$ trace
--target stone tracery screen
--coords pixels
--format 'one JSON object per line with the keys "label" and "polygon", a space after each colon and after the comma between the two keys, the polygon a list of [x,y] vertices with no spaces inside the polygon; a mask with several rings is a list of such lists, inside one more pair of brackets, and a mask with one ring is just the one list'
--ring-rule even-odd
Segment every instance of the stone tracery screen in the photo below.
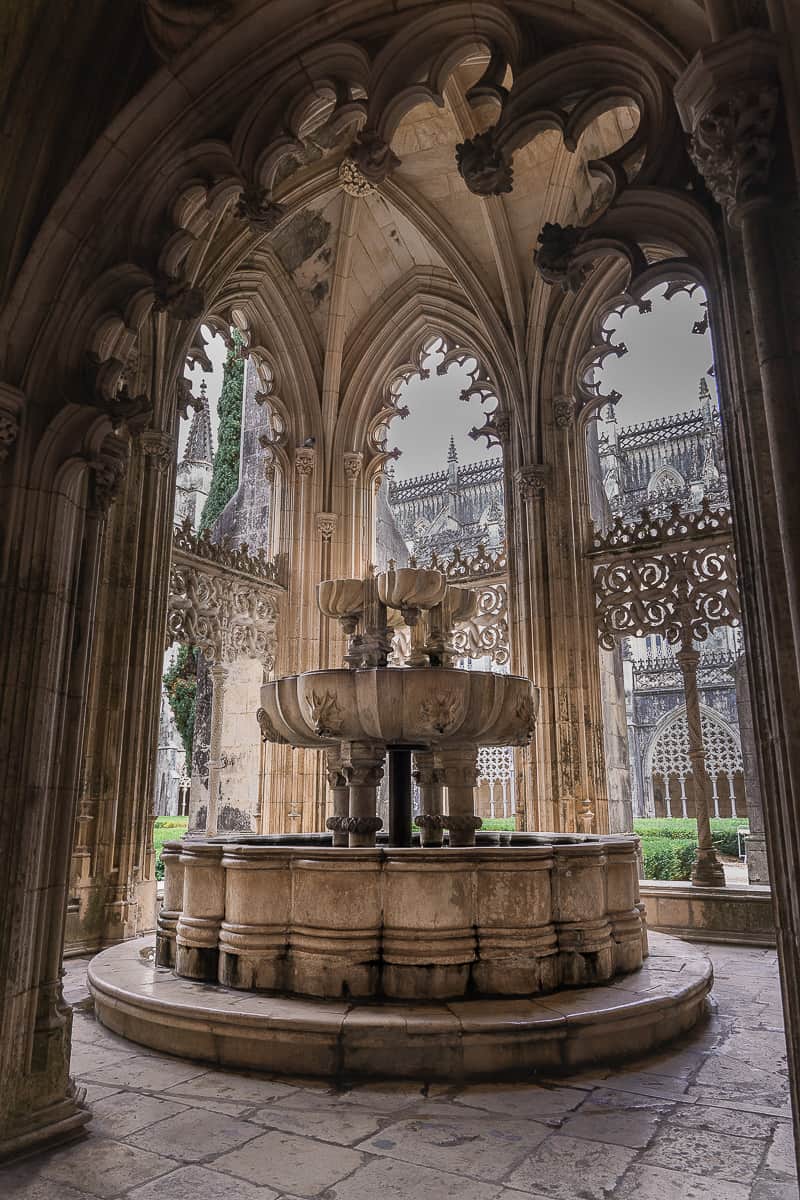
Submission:
{"label": "stone tracery screen", "polygon": [[[672,779],[679,783],[679,793],[675,796],[681,803],[682,813],[672,813],[673,816],[686,815],[687,778],[691,773],[691,765],[687,754],[688,734],[685,706],[674,711],[667,723],[656,731],[647,756],[648,775],[651,781],[658,776],[665,787]],[[713,711],[703,708],[701,715],[707,770],[712,783],[715,815],[730,815],[720,811],[720,799],[718,782],[721,778],[727,781],[729,796],[734,795],[737,783],[743,772],[741,745],[735,731]]]}

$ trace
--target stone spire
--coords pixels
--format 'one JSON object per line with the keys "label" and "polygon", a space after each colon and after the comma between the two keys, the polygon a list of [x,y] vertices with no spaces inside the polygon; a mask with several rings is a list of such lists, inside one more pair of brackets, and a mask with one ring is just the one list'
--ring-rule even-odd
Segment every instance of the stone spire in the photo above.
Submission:
{"label": "stone spire", "polygon": [[204,379],[200,385],[200,407],[196,409],[192,418],[184,454],[183,461],[213,464],[213,447],[210,415],[206,392],[206,384]]}
{"label": "stone spire", "polygon": [[[458,456],[453,436],[450,436],[447,461],[448,489],[451,495],[458,490]],[[454,511],[451,504],[451,511]]]}

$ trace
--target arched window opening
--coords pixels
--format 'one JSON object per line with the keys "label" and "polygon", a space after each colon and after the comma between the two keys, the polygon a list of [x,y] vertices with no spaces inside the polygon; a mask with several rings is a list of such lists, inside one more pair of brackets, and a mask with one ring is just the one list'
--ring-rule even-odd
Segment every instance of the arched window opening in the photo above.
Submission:
{"label": "arched window opening", "polygon": [[[384,406],[372,426],[372,442],[386,462],[375,504],[375,559],[380,566],[392,560],[399,564],[436,565],[454,582],[479,583],[477,615],[457,628],[454,643],[459,654],[458,665],[468,669],[507,671],[509,659],[506,558],[506,515],[503,459],[499,449],[504,414],[492,380],[475,354],[440,334],[432,334],[421,344],[409,364],[387,383]],[[483,748],[479,755],[478,816],[488,819],[512,819],[516,811],[513,752],[509,747]]]}
{"label": "arched window opening", "polygon": [[[586,356],[579,391],[587,415],[586,438],[590,512],[601,541],[624,527],[651,522],[653,528],[702,518],[703,513],[728,513],[730,505],[721,416],[717,399],[707,305],[703,289],[696,283],[677,281],[659,284],[639,298],[628,296],[608,307],[597,322],[594,351]],[[609,781],[627,749],[627,771],[616,770],[615,780],[630,781],[633,817],[696,816],[694,784],[688,753],[688,732],[680,655],[685,635],[642,618],[638,635],[618,637],[616,651],[600,651]],[[746,816],[738,706],[748,701],[742,685],[744,649],[740,630],[731,624],[690,631],[688,646],[699,653],[696,670],[711,817]],[[649,605],[645,567],[634,574],[641,585],[642,613]],[[757,802],[755,781],[748,779],[748,804]],[[628,737],[615,739],[609,731],[621,729],[623,716]]]}

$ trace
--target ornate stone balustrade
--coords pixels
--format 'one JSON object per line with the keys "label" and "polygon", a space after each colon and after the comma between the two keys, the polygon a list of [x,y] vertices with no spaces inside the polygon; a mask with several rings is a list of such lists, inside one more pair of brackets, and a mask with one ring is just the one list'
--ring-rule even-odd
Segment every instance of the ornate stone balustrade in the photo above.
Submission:
{"label": "ornate stone balustrade", "polygon": [[641,966],[647,951],[643,911],[639,901],[635,837],[563,837],[523,835],[521,844],[494,849],[381,849],[349,850],[259,843],[177,842],[165,846],[165,906],[159,918],[157,959],[183,977],[247,989],[271,989],[310,996],[439,1000],[466,995],[531,995],[569,986],[596,984]]}
{"label": "ornate stone balustrade", "polygon": [[277,645],[277,628],[280,600],[284,590],[282,562],[267,559],[263,552],[252,555],[245,543],[236,548],[228,538],[215,544],[207,533],[195,533],[186,521],[174,530],[166,636],[167,646],[175,640],[197,646],[210,662],[219,663],[249,657],[258,659],[271,666]]}

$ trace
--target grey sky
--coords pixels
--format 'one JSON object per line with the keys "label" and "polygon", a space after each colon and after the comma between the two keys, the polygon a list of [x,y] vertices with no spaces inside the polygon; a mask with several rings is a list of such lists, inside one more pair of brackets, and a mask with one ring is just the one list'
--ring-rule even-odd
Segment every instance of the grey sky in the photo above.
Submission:
{"label": "grey sky", "polygon": [[[626,425],[697,407],[699,382],[713,361],[709,334],[692,334],[692,325],[703,317],[702,295],[698,290],[692,298],[681,292],[667,302],[662,297],[663,285],[650,294],[654,310],[645,316],[632,307],[621,318],[611,317],[606,326],[614,331],[613,341],[625,341],[629,352],[621,358],[609,358],[600,378],[603,393],[616,388],[623,396],[617,407],[617,422]],[[471,427],[482,425],[484,413],[479,400],[461,401],[458,393],[470,382],[469,373],[454,363],[444,377],[437,376],[434,369],[427,380],[414,379],[402,388],[400,400],[412,410],[407,420],[393,420],[388,441],[403,452],[394,467],[398,479],[445,469],[449,440],[452,433],[461,463],[475,462],[487,456],[485,440],[473,441],[467,436]],[[217,429],[217,403],[221,387],[226,347],[217,333],[206,344],[215,371],[206,374],[198,367],[187,373],[196,395],[202,379],[206,381],[215,448]],[[190,422],[181,423],[179,451],[183,450]],[[716,395],[713,378],[706,376],[712,395]]]}
{"label": "grey sky", "polygon": [[[692,298],[680,292],[667,302],[663,297],[664,287],[660,287],[649,295],[654,304],[650,314],[640,314],[636,308],[627,309],[621,319],[614,317],[606,321],[606,327],[614,331],[613,341],[626,343],[629,352],[621,358],[608,358],[601,376],[601,390],[606,393],[615,388],[623,396],[616,409],[617,422],[623,426],[698,407],[699,382],[714,361],[709,331],[702,335],[692,334],[692,325],[703,318],[702,294],[698,289]],[[705,376],[712,395],[716,396],[713,378]]]}

